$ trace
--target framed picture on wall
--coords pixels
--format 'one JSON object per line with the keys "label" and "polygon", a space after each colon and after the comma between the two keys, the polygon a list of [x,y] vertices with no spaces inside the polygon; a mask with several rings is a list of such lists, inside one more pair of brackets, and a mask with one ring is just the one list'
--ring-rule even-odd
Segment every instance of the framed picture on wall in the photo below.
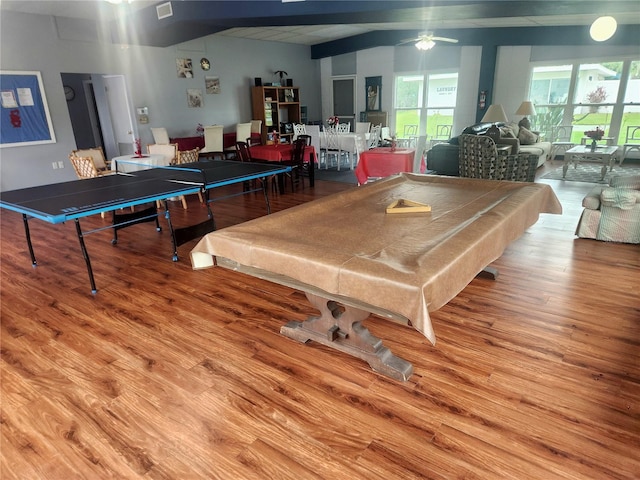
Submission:
{"label": "framed picture on wall", "polygon": [[220,92],[220,81],[219,77],[211,77],[207,76],[206,78],[205,76],[205,89],[207,94],[219,94]]}
{"label": "framed picture on wall", "polygon": [[185,58],[176,59],[177,72],[178,78],[193,78],[193,73],[192,60]]}
{"label": "framed picture on wall", "polygon": [[34,145],[52,143],[56,142],[41,76],[39,71],[0,71],[0,147],[8,147]]}
{"label": "framed picture on wall", "polygon": [[194,108],[199,108],[203,106],[202,90],[198,89],[187,89],[188,106]]}

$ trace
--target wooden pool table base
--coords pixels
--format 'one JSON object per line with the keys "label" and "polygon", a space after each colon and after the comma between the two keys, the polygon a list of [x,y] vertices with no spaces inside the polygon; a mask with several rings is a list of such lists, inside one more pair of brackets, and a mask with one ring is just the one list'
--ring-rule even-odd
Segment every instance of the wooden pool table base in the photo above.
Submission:
{"label": "wooden pool table base", "polygon": [[386,347],[382,343],[381,339],[373,335],[361,323],[372,314],[367,311],[339,303],[311,293],[304,292],[310,303],[320,311],[320,316],[311,316],[304,322],[292,321],[281,327],[280,333],[288,337],[304,343],[311,340],[361,359],[367,362],[373,370],[399,381],[406,381],[414,373],[412,364],[394,354]]}

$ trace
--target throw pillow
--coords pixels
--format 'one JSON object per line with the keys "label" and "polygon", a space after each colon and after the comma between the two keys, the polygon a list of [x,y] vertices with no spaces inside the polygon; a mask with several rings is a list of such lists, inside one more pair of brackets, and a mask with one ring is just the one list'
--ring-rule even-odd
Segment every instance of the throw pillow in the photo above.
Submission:
{"label": "throw pillow", "polygon": [[511,130],[515,139],[519,137],[519,134],[520,128],[518,124],[514,122],[509,122],[506,126],[511,129]]}
{"label": "throw pillow", "polygon": [[513,131],[507,126],[503,126],[505,127],[500,127],[501,137],[502,138],[515,138],[514,134],[513,136]]}
{"label": "throw pillow", "polygon": [[519,131],[518,138],[520,142],[521,145],[531,145],[537,143],[537,135],[530,131],[524,128],[520,128]]}

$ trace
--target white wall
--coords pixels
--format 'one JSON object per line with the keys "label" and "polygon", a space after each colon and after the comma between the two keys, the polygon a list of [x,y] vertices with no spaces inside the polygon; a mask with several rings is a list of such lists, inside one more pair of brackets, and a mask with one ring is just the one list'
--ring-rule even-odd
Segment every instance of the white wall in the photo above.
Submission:
{"label": "white wall", "polygon": [[514,114],[524,100],[529,100],[528,93],[530,78],[530,66],[531,46],[504,46],[499,48],[497,57],[493,98],[493,103],[502,105],[509,120],[518,122],[523,116]]}
{"label": "white wall", "polygon": [[[319,75],[319,61],[311,59],[309,46],[249,40],[213,35],[175,46],[165,48],[133,46],[127,47],[97,42],[97,35],[89,29],[74,29],[74,20],[56,21],[51,17],[2,11],[0,18],[0,69],[41,71],[57,143],[47,145],[0,148],[0,191],[77,179],[68,161],[68,155],[76,146],[61,79],[60,73],[121,74],[125,76],[133,107],[149,107],[149,124],[135,126],[142,144],[152,143],[151,126],[165,126],[172,136],[194,136],[197,124],[222,124],[231,132],[235,123],[251,119],[250,87],[254,82],[254,77],[261,77],[266,82],[274,81],[273,71],[285,70],[301,90],[301,102],[308,107],[310,119],[320,117]],[[177,78],[176,58],[191,58],[194,66],[194,79]],[[204,108],[188,108],[186,98],[186,88],[200,88],[203,92]],[[204,75],[220,77],[221,93],[216,95],[204,95]],[[205,73],[199,66],[201,57],[209,58],[213,67]],[[52,169],[52,161],[64,161],[65,169]]]}

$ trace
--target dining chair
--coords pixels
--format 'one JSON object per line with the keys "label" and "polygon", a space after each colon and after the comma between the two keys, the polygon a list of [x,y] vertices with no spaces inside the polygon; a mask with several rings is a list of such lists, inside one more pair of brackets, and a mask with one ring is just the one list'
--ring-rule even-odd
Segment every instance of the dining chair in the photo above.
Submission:
{"label": "dining chair", "polygon": [[109,173],[110,169],[110,161],[107,160],[104,154],[102,147],[97,147],[82,149],[73,150],[71,153],[72,155],[80,157],[91,157],[97,170],[100,172],[104,171]]}
{"label": "dining chair", "polygon": [[361,133],[365,134],[370,132],[371,122],[356,122],[355,133]]}
{"label": "dining chair", "polygon": [[620,167],[629,151],[636,150],[640,152],[640,126],[628,126],[626,132],[626,136],[625,141],[623,145],[622,155],[620,159]]}
{"label": "dining chair", "polygon": [[552,127],[551,134],[551,144],[550,159],[555,161],[555,156],[561,153],[563,154],[568,150],[574,147],[575,144],[571,141],[573,126],[571,125],[557,125]]}
{"label": "dining chair", "polygon": [[340,123],[337,125],[337,129],[338,133],[349,133],[350,131],[351,124],[349,123]]}
{"label": "dining chair", "polygon": [[[251,137],[251,128],[252,122],[247,122],[245,123],[237,123],[235,131],[236,133],[236,142],[242,142]],[[237,153],[236,149],[236,145],[225,148],[225,153],[235,156]]]}
{"label": "dining chair", "polygon": [[[195,149],[180,151],[178,149],[175,165],[179,165],[198,162],[199,160],[199,148],[193,148]],[[183,209],[187,209],[187,201],[184,195],[180,197]],[[198,197],[201,205],[204,204],[202,192],[198,192]]]}
{"label": "dining chair", "polygon": [[294,123],[293,126],[293,131],[294,135],[293,140],[297,139],[299,135],[303,135],[307,134],[306,129],[306,125],[304,124],[300,124]]}
{"label": "dining chair", "polygon": [[321,146],[322,153],[320,154],[324,155],[324,164],[326,169],[333,165],[331,158],[335,158],[335,164],[338,171],[340,171],[342,153],[338,130],[334,128],[326,128],[324,134],[324,140],[325,138],[324,146]]}
{"label": "dining chair", "polygon": [[254,119],[255,120],[251,120],[251,133],[254,134],[262,134],[262,120],[258,120]]}
{"label": "dining chair", "polygon": [[205,143],[204,148],[200,149],[199,156],[207,158],[213,158],[217,157],[224,159],[225,157],[223,135],[223,131],[224,127],[221,125],[204,126],[204,137]]}
{"label": "dining chair", "polygon": [[377,147],[379,143],[382,126],[380,125],[374,125],[371,129],[367,145],[367,149],[369,149]]}
{"label": "dining chair", "polygon": [[[298,138],[293,142],[290,160],[282,162],[283,164],[291,167],[291,171],[285,174],[285,179],[287,178],[291,179],[292,191],[295,191],[297,185],[301,184],[304,189],[305,164],[304,159],[305,148],[307,145],[307,140],[304,138]],[[313,168],[313,165],[309,166]]]}
{"label": "dining chair", "polygon": [[177,144],[147,144],[147,153],[155,155],[162,155],[164,158],[163,166],[172,165],[176,163],[178,155],[178,151]]}
{"label": "dining chair", "polygon": [[[242,162],[251,162],[252,160],[248,142],[240,141],[236,141],[234,147],[236,149],[235,160]],[[243,182],[243,191],[248,191],[251,189],[255,190],[257,187],[257,179],[252,180]]]}
{"label": "dining chair", "polygon": [[73,153],[69,155],[69,159],[73,167],[75,172],[79,179],[84,179],[97,177],[113,173],[110,170],[98,169],[92,156],[81,156],[73,154]]}
{"label": "dining chair", "polygon": [[320,160],[321,162],[322,158],[318,155],[320,155],[320,125],[306,125],[306,134],[311,137],[311,141],[310,145],[314,147],[316,159],[319,167],[321,166]]}
{"label": "dining chair", "polygon": [[452,125],[436,125],[435,135],[431,137],[430,142],[431,149],[435,145],[439,143],[444,143],[448,142],[451,136],[452,129]]}
{"label": "dining chair", "polygon": [[151,132],[153,137],[156,144],[170,144],[170,139],[166,128],[162,127],[151,127]]}

